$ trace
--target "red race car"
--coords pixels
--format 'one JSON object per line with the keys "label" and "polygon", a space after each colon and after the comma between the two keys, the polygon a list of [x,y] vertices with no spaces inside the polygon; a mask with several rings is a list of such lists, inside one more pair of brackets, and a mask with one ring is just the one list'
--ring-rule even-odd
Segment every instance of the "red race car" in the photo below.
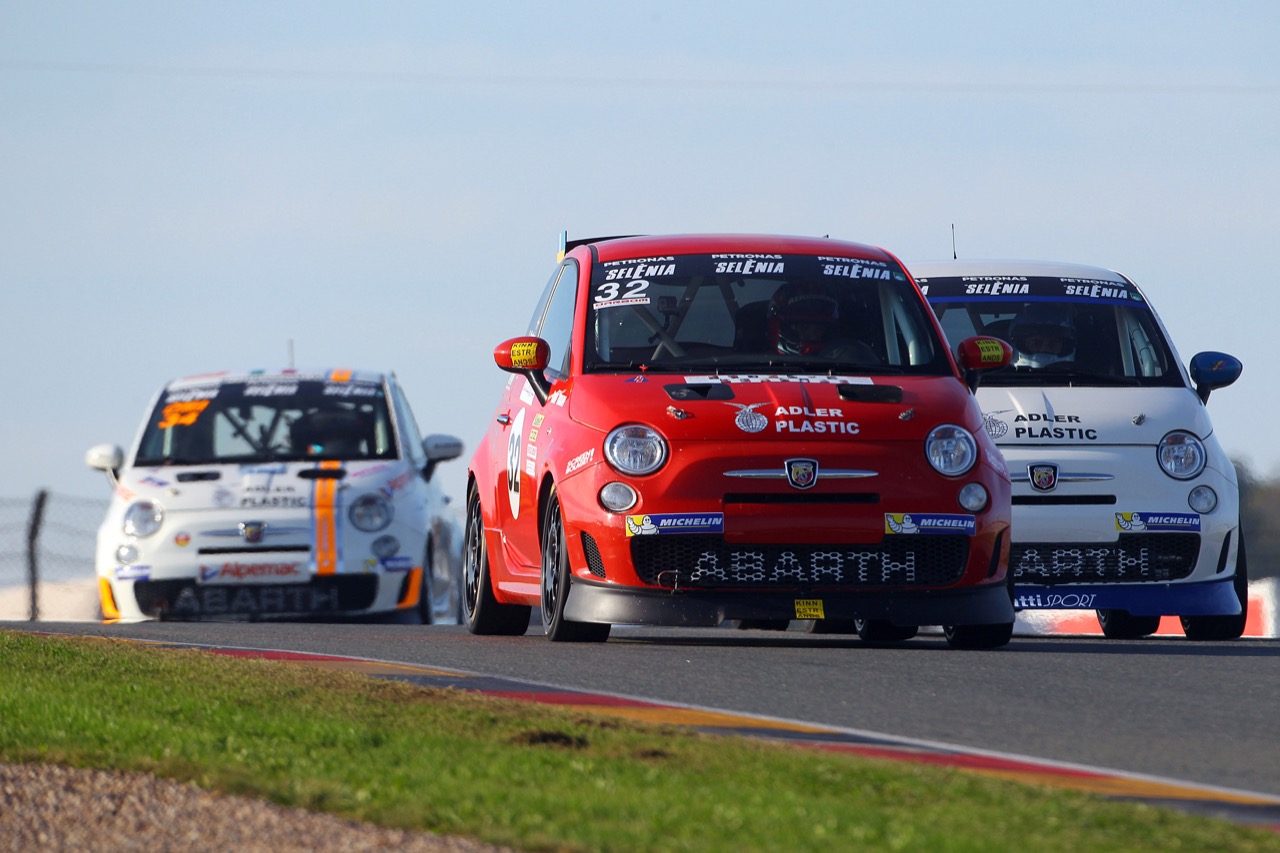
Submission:
{"label": "red race car", "polygon": [[511,375],[493,421],[470,462],[464,545],[464,615],[471,633],[524,634],[537,604],[546,634],[555,641],[603,641],[613,625],[715,626],[732,619],[742,626],[784,628],[795,618],[818,632],[857,632],[867,642],[892,642],[914,637],[920,625],[941,625],[952,647],[991,648],[1008,643],[1014,619],[1008,576],[1010,479],[1002,457],[986,433],[972,392],[982,370],[1006,366],[1012,351],[999,339],[975,337],[960,343],[956,363],[922,294],[896,258],[879,248],[828,239],[746,235],[612,237],[563,244],[561,258],[535,307],[527,335],[498,344],[494,360]]}

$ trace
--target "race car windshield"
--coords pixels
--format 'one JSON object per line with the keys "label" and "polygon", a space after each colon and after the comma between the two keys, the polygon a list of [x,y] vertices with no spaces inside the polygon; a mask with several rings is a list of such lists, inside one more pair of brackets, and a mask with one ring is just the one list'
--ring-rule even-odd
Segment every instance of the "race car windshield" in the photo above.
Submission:
{"label": "race car windshield", "polygon": [[379,383],[350,381],[334,382],[321,378],[276,377],[257,381],[215,383],[205,386],[168,390],[162,394],[147,422],[135,462],[139,466],[267,463],[272,462],[338,460],[349,461],[398,458],[385,392]]}
{"label": "race car windshield", "polygon": [[784,254],[693,254],[606,261],[594,267],[585,346],[587,372],[630,370],[642,366],[649,370],[839,372],[942,375],[951,371],[942,344],[908,277],[894,261]]}
{"label": "race car windshield", "polygon": [[921,278],[920,283],[949,341],[954,343],[976,334],[998,338],[1011,344],[1015,355],[1009,366],[983,375],[984,386],[1046,385],[1063,386],[1178,386],[1184,383],[1176,358],[1150,308],[1133,285],[1114,281],[1088,281],[1051,277],[1019,277],[1015,280],[972,276]]}

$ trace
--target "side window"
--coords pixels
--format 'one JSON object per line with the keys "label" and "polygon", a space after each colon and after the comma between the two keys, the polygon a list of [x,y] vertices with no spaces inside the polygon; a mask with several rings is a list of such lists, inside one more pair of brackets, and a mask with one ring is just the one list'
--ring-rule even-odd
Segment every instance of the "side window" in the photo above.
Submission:
{"label": "side window", "polygon": [[389,383],[396,419],[400,427],[400,432],[405,446],[401,449],[403,456],[410,461],[418,470],[424,468],[427,462],[422,446],[422,437],[418,426],[402,390],[394,383]]}
{"label": "side window", "polygon": [[549,344],[550,352],[546,376],[551,382],[569,373],[574,314],[577,300],[578,266],[574,260],[567,260],[563,265],[537,334]]}

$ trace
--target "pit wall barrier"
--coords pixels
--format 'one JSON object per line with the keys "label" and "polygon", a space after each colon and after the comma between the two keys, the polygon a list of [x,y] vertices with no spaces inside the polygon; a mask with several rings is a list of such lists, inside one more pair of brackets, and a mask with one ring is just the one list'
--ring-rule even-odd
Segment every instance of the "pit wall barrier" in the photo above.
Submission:
{"label": "pit wall barrier", "polygon": [[[1014,631],[1015,635],[1102,635],[1094,610],[1028,610],[1017,612]],[[1277,623],[1277,595],[1280,591],[1280,578],[1267,578],[1249,583],[1248,614],[1244,633],[1244,637],[1263,638],[1275,638],[1280,636],[1280,627]],[[1165,616],[1161,620],[1157,635],[1184,636],[1178,616]]]}

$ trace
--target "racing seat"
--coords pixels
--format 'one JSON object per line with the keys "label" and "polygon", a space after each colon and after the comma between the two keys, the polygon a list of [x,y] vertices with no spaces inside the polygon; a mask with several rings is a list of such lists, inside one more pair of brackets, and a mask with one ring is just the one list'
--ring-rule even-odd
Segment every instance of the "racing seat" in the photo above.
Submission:
{"label": "racing seat", "polygon": [[363,420],[358,412],[343,410],[311,412],[300,417],[290,426],[290,441],[294,450],[310,456],[321,455],[328,457],[357,456],[364,454],[365,432]]}

